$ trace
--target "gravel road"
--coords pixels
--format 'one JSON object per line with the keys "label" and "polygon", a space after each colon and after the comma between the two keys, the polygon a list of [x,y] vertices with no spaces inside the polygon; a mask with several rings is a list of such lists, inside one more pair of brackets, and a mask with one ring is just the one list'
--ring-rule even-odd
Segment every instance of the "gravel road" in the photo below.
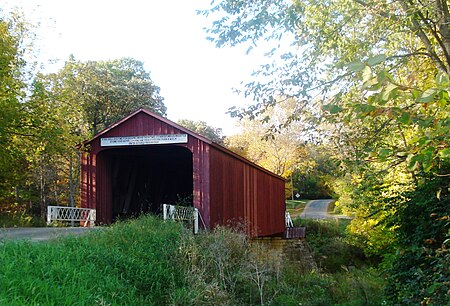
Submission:
{"label": "gravel road", "polygon": [[340,218],[349,219],[349,217],[347,216],[330,214],[327,212],[328,208],[328,206],[335,200],[331,199],[322,199],[320,200],[313,200],[309,202],[306,206],[304,210],[300,215],[300,218],[319,219],[329,219]]}
{"label": "gravel road", "polygon": [[21,240],[29,240],[35,242],[44,241],[70,235],[78,235],[85,234],[89,232],[99,228],[93,227],[94,228],[86,227],[42,227],[36,228],[31,227],[27,228],[0,228],[0,241],[4,239]]}

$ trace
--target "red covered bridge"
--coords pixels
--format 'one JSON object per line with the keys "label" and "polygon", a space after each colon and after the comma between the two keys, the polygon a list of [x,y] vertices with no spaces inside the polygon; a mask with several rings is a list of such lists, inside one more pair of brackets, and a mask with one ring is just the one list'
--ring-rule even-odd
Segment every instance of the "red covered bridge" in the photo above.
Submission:
{"label": "red covered bridge", "polygon": [[243,222],[247,232],[253,236],[269,236],[282,234],[285,229],[285,183],[284,179],[254,164],[240,156],[211,141],[145,109],[140,109],[105,129],[83,144],[85,151],[82,156],[81,195],[81,206],[87,208],[97,209],[97,223],[109,224],[119,217],[144,213],[160,213],[162,203],[184,205],[192,205],[197,208],[207,227],[211,228],[217,225],[226,225],[232,222]]}

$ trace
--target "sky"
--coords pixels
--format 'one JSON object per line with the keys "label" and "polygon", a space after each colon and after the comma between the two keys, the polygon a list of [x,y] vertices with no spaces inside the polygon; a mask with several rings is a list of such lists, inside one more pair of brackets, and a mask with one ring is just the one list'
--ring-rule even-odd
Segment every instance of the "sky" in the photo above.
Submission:
{"label": "sky", "polygon": [[242,81],[249,80],[251,73],[262,61],[262,55],[252,54],[246,56],[244,47],[217,49],[213,43],[207,40],[204,28],[210,25],[212,20],[197,14],[195,10],[208,8],[211,0],[129,0],[125,1],[109,0],[0,0],[0,6],[5,12],[16,6],[24,13],[26,20],[39,26],[34,30],[38,38],[36,42],[39,61],[42,62],[44,71],[52,72],[61,67],[72,53],[77,60],[109,60],[124,57],[131,57],[143,62],[153,81],[161,90],[167,110],[168,119],[176,122],[180,119],[203,120],[213,127],[222,128],[225,135],[237,133],[236,121],[226,113],[230,106],[243,106],[252,102],[233,92],[233,88],[240,88]]}

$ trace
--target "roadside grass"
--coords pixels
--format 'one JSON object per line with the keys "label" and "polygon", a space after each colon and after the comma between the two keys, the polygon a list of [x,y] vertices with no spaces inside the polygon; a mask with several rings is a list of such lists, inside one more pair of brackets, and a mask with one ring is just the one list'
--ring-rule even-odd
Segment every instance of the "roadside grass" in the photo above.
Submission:
{"label": "roadside grass", "polygon": [[303,211],[307,204],[310,200],[304,199],[301,199],[297,200],[286,200],[286,208],[289,213],[290,213],[291,217],[295,217],[300,215]]}
{"label": "roadside grass", "polygon": [[327,213],[332,214],[338,214],[335,210],[335,206],[336,208],[335,203],[337,201],[333,201],[328,205],[327,209]]}
{"label": "roadside grass", "polygon": [[380,305],[382,300],[381,291],[383,282],[373,269],[357,269],[339,270],[334,273],[323,273],[313,272],[301,274],[296,264],[276,256],[262,245],[252,245],[244,234],[236,230],[220,227],[212,231],[195,236],[178,224],[163,222],[155,217],[144,216],[134,220],[124,221],[81,237],[71,237],[43,243],[0,241],[0,305],[263,305]]}
{"label": "roadside grass", "polygon": [[375,306],[384,305],[383,290],[384,282],[379,276],[377,271],[373,269],[356,270],[331,274],[325,273],[313,273],[300,275],[293,269],[286,273],[284,277],[280,292],[275,298],[272,305],[329,305]]}

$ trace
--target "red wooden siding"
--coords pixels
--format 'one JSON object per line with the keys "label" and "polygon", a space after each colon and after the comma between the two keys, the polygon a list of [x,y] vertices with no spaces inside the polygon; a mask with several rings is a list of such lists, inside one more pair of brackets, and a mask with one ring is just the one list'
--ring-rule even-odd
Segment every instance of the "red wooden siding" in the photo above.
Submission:
{"label": "red wooden siding", "polygon": [[226,225],[232,222],[239,222],[245,224],[247,232],[254,236],[265,236],[283,233],[285,228],[284,221],[285,206],[284,201],[284,179],[277,176],[218,145],[166,119],[156,115],[146,110],[141,109],[121,120],[98,134],[92,139],[83,144],[90,151],[82,155],[81,195],[82,207],[97,208],[97,222],[109,224],[112,220],[113,208],[112,190],[111,154],[104,154],[111,150],[124,149],[133,150],[133,146],[117,147],[100,147],[100,137],[132,136],[172,134],[188,134],[188,143],[169,145],[185,147],[192,152],[192,189],[194,207],[198,208],[205,223],[208,228],[218,225]]}
{"label": "red wooden siding", "polygon": [[[85,143],[85,145],[90,145],[90,155],[86,156],[82,159],[82,207],[91,207],[97,209],[97,218],[99,222],[108,224],[112,222],[111,189],[109,167],[106,166],[107,160],[101,157],[103,152],[112,148],[107,147],[105,148],[100,146],[100,137],[134,136],[145,135],[178,134],[186,133],[185,132],[158,119],[144,112],[138,112],[133,116],[103,133],[101,132],[93,139]],[[188,134],[188,144],[177,144],[175,145],[185,147],[193,153],[193,195],[194,207],[198,208],[207,226],[209,226],[209,179],[202,179],[207,172],[209,167],[209,146],[200,139],[199,139]]]}
{"label": "red wooden siding", "polygon": [[211,225],[226,224],[229,222],[234,222],[243,223],[247,232],[253,236],[263,236],[272,235],[284,232],[285,227],[284,218],[285,211],[284,196],[284,180],[281,178],[262,170],[250,163],[241,160],[235,156],[222,151],[216,148],[212,148],[210,153],[211,157],[210,170],[210,185]]}

